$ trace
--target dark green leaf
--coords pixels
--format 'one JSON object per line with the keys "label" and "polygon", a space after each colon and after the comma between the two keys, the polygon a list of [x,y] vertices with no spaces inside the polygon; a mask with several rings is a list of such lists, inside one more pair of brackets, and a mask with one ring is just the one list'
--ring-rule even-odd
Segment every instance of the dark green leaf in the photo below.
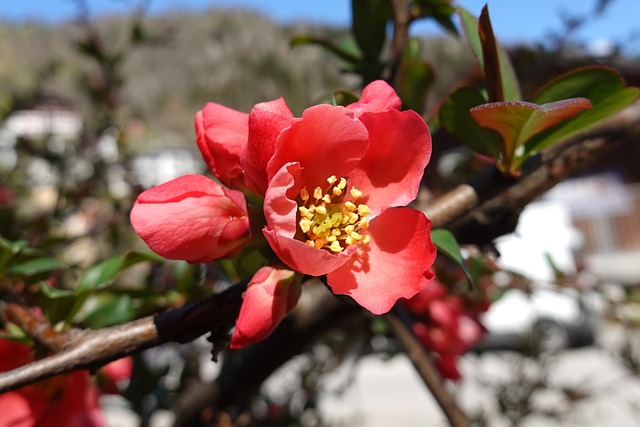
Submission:
{"label": "dark green leaf", "polygon": [[613,93],[623,89],[625,86],[623,79],[617,71],[611,68],[603,66],[589,66],[576,69],[566,73],[552,80],[543,86],[537,93],[533,101],[537,104],[542,104],[559,100],[578,97],[583,97],[589,99],[594,105],[609,97]]}
{"label": "dark green leaf", "polygon": [[334,93],[333,101],[334,105],[345,106],[358,101],[359,97],[352,92],[344,90],[339,90]]}
{"label": "dark green leaf", "polygon": [[457,9],[463,31],[473,53],[479,62],[481,67],[484,68],[484,60],[482,50],[482,45],[478,31],[478,19],[464,8],[460,6]]}
{"label": "dark green leaf", "polygon": [[429,63],[416,61],[404,61],[400,72],[397,87],[399,95],[402,101],[403,109],[411,109],[421,114],[424,109],[426,97],[429,90],[434,82],[435,78],[432,68]]}
{"label": "dark green leaf", "polygon": [[500,142],[496,135],[494,135],[480,128],[470,115],[469,110],[472,108],[486,103],[486,100],[479,91],[473,88],[460,88],[453,93],[443,104],[439,112],[440,123],[447,131],[460,139],[464,144],[468,146],[476,152],[496,158],[500,157]]}
{"label": "dark green leaf", "polygon": [[123,294],[115,295],[111,294],[102,296],[98,300],[96,305],[86,317],[79,320],[85,325],[93,329],[98,329],[131,321],[135,316],[135,311],[133,306],[132,299],[128,294]]}
{"label": "dark green leaf", "polygon": [[322,47],[352,67],[358,67],[361,61],[360,54],[352,49],[356,46],[347,46],[349,45],[340,46],[336,45],[332,40],[326,38],[310,36],[299,36],[291,38],[290,42],[290,46],[293,47],[310,44],[317,45]]}
{"label": "dark green leaf", "polygon": [[377,60],[384,45],[386,37],[386,30],[387,22],[391,15],[390,4],[388,0],[352,0],[352,29],[354,37],[365,58],[369,60]]}
{"label": "dark green leaf", "polygon": [[76,303],[76,296],[71,290],[56,289],[41,281],[37,283],[40,295],[39,301],[38,305],[41,307],[45,316],[50,323],[54,325],[61,321],[66,320],[72,312],[72,309]]}
{"label": "dark green leaf", "polygon": [[121,271],[137,263],[149,261],[162,261],[162,258],[152,253],[130,252],[124,255],[119,255],[108,259],[88,269],[81,277],[75,288],[75,293],[80,294],[100,289],[110,284],[117,276]]}
{"label": "dark green leaf", "polygon": [[474,280],[463,257],[462,256],[460,248],[455,238],[452,233],[445,229],[436,229],[431,231],[431,238],[438,251],[452,260],[462,269],[470,284],[474,285]]}
{"label": "dark green leaf", "polygon": [[57,270],[62,270],[66,268],[66,266],[56,259],[50,258],[38,258],[14,265],[7,269],[9,274],[16,275],[32,275]]}

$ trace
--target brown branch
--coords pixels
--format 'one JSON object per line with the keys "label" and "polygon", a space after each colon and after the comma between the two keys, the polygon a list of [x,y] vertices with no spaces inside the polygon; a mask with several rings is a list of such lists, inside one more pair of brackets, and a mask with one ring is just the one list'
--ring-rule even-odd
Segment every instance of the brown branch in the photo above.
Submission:
{"label": "brown branch", "polygon": [[69,341],[67,334],[58,332],[43,318],[35,316],[31,310],[24,306],[16,302],[7,302],[4,311],[10,320],[17,325],[33,340],[51,351],[58,352],[65,350]]}
{"label": "brown branch", "polygon": [[234,286],[223,292],[170,311],[147,317],[131,322],[98,330],[85,330],[80,333],[67,335],[69,341],[61,345],[65,350],[11,371],[0,374],[0,393],[8,391],[56,375],[79,369],[95,370],[104,364],[130,354],[168,342],[184,343],[192,340],[210,331],[215,331],[219,334],[226,332],[238,314],[246,282]]}
{"label": "brown branch", "polygon": [[395,80],[401,65],[405,47],[407,46],[409,38],[409,29],[411,21],[411,17],[409,13],[408,4],[407,0],[390,0],[393,14],[393,34],[391,42],[391,63],[392,65],[390,75],[388,81],[395,87]]}
{"label": "brown branch", "polygon": [[425,348],[403,321],[391,311],[385,317],[396,337],[421,378],[437,402],[448,419],[451,427],[469,427],[470,423],[465,415],[458,406],[456,402],[446,389],[439,373],[433,363],[430,356]]}

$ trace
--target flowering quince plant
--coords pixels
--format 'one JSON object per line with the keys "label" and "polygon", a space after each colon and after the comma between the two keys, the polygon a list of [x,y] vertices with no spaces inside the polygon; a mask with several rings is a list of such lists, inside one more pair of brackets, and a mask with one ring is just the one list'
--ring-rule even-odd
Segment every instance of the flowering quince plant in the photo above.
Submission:
{"label": "flowering quince plant", "polygon": [[[325,276],[333,293],[348,295],[373,314],[388,312],[399,298],[411,298],[433,278],[430,268],[435,260],[436,250],[430,238],[431,223],[422,212],[404,206],[415,199],[431,152],[431,137],[425,121],[414,111],[400,111],[401,102],[394,90],[383,81],[374,81],[364,88],[361,99],[345,107],[322,104],[307,109],[296,119],[282,98],[258,104],[247,114],[210,102],[197,114],[195,122],[198,146],[209,168],[221,184],[201,175],[186,175],[146,191],[139,196],[131,213],[132,226],[150,248],[166,258],[202,262],[233,256],[249,244],[256,244],[261,233],[280,263],[262,267],[250,281],[232,339],[232,346],[237,347],[265,338],[295,304],[300,292],[300,275]],[[252,205],[262,206],[257,217],[246,201]]]}

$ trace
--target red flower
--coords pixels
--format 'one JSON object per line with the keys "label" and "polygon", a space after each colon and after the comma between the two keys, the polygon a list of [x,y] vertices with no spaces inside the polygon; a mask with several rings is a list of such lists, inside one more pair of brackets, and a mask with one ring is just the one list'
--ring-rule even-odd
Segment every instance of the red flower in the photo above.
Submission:
{"label": "red flower", "polygon": [[402,207],[413,200],[417,194],[424,169],[431,155],[431,139],[426,125],[420,116],[412,111],[398,112],[399,100],[387,83],[379,81],[367,86],[360,101],[345,108],[321,104],[310,108],[280,133],[276,141],[274,154],[267,164],[268,187],[265,195],[264,210],[268,225],[263,232],[277,256],[294,270],[313,276],[327,275],[328,284],[335,293],[349,295],[365,308],[377,315],[388,311],[399,298],[411,298],[433,277],[429,270],[435,258],[436,250],[430,239],[430,221],[419,211]]}
{"label": "red flower", "polygon": [[250,237],[250,230],[245,198],[241,192],[225,188],[205,176],[197,175],[185,175],[143,192],[139,196],[131,212],[131,222],[136,232],[148,245],[154,251],[165,258],[185,260],[191,262],[206,262],[216,259],[233,256],[247,243]]}
{"label": "red flower", "polygon": [[[0,427],[53,427],[57,426],[80,427],[100,427],[105,425],[98,401],[98,391],[91,383],[87,371],[76,371],[26,386],[17,390],[8,392],[0,395]],[[19,367],[34,360],[29,346],[6,340],[0,340],[0,372],[5,372]]]}
{"label": "red flower", "polygon": [[238,348],[251,343],[259,341],[270,335],[287,313],[296,305],[300,292],[300,285],[295,279],[295,273],[284,267],[277,267],[267,266],[261,268],[253,277],[248,285],[232,337],[231,348]]}

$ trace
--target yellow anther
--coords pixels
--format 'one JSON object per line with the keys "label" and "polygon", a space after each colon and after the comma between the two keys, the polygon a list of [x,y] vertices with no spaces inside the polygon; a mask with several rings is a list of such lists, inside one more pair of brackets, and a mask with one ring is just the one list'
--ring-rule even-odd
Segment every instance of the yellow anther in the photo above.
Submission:
{"label": "yellow anther", "polygon": [[367,215],[371,212],[368,206],[363,204],[359,204],[357,210],[358,210],[358,214],[363,217]]}
{"label": "yellow anther", "polygon": [[344,204],[345,206],[348,210],[353,212],[354,211],[357,209],[356,205],[350,201],[346,201]]}
{"label": "yellow anther", "polygon": [[303,232],[306,233],[311,229],[311,225],[314,223],[308,219],[304,218],[299,221],[299,223],[300,227]]}
{"label": "yellow anther", "polygon": [[301,231],[306,237],[305,243],[312,247],[328,250],[334,253],[340,253],[349,246],[360,243],[364,244],[370,241],[370,236],[361,232],[369,226],[369,220],[367,216],[370,212],[368,205],[355,203],[356,199],[361,197],[363,193],[355,188],[351,188],[347,194],[347,179],[332,176],[326,179],[329,186],[324,190],[320,187],[314,187],[312,197],[306,187],[301,189],[299,195],[301,202],[298,211],[300,215],[298,223]]}
{"label": "yellow anther", "polygon": [[306,187],[305,187],[300,190],[300,196],[302,201],[306,203],[309,199],[309,194]]}
{"label": "yellow anther", "polygon": [[341,252],[343,249],[340,245],[339,241],[334,241],[329,247],[330,251],[338,253]]}
{"label": "yellow anther", "polygon": [[347,182],[345,178],[340,178],[340,181],[337,186],[339,189],[344,190],[346,188]]}
{"label": "yellow anther", "polygon": [[363,193],[359,190],[355,189],[357,188],[352,187],[350,190],[350,193],[353,198],[356,199],[362,196]]}

